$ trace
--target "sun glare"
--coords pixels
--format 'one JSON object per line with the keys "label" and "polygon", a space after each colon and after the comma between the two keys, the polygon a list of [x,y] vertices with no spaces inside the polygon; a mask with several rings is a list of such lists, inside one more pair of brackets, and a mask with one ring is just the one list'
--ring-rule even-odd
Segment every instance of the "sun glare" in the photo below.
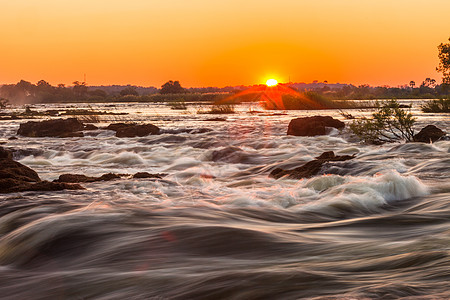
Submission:
{"label": "sun glare", "polygon": [[270,79],[266,81],[266,85],[270,87],[272,86],[276,86],[278,83],[278,81],[274,79]]}

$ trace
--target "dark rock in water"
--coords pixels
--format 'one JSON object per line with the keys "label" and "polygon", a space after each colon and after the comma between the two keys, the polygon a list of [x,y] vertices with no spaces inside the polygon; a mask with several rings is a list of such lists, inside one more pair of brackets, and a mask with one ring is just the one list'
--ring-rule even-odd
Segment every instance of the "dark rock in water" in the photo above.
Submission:
{"label": "dark rock in water", "polygon": [[129,126],[134,126],[137,124],[133,123],[113,123],[111,124],[104,129],[109,130],[111,130],[116,131],[120,129],[125,128]]}
{"label": "dark rock in water", "polygon": [[219,150],[215,150],[212,152],[211,159],[213,161],[220,161],[236,163],[242,162],[242,160],[243,152],[241,148],[232,146],[230,146]]}
{"label": "dark rock in water", "polygon": [[[123,177],[129,177],[129,174],[122,174],[108,173],[98,177],[93,177],[87,176],[80,174],[66,174],[60,175],[58,179],[53,181],[56,183],[86,183],[102,181],[109,181],[122,178]],[[133,178],[155,178],[160,179],[167,174],[153,174],[146,172],[139,172],[135,174],[134,173]]]}
{"label": "dark rock in water", "polygon": [[18,138],[14,136],[12,136],[7,139],[9,140],[17,140]]}
{"label": "dark rock in water", "polygon": [[433,125],[427,125],[426,127],[422,128],[418,134],[414,135],[414,141],[417,142],[429,143],[434,142],[438,140],[447,134],[437,127]]}
{"label": "dark rock in water", "polygon": [[17,133],[19,135],[30,137],[58,137],[62,138],[69,137],[83,137],[82,129],[83,131],[83,123],[75,118],[70,118],[68,119],[61,119],[41,121],[42,122],[31,121],[21,124]]}
{"label": "dark rock in water", "polygon": [[12,153],[4,148],[0,148],[0,193],[6,193],[28,191],[54,191],[66,189],[83,189],[80,185],[60,184],[41,180],[36,172],[30,168],[16,161],[12,160]]}
{"label": "dark rock in water", "polygon": [[81,185],[77,184],[69,183],[61,183],[55,182],[41,181],[24,188],[20,188],[14,192],[25,191],[51,191],[70,190],[79,190],[84,189]]}
{"label": "dark rock in water", "polygon": [[329,116],[315,116],[311,117],[296,118],[290,121],[288,128],[287,135],[302,136],[307,136],[326,135],[326,127],[332,127],[340,129],[345,127],[345,123],[339,120],[333,118]]}
{"label": "dark rock in water", "polygon": [[98,127],[92,124],[84,124],[83,130],[97,130],[98,128]]}
{"label": "dark rock in water", "polygon": [[63,174],[62,176],[61,174],[57,180],[54,180],[54,182],[69,183],[76,183],[91,182],[95,181],[95,178],[94,177],[90,177],[80,174]]}
{"label": "dark rock in water", "polygon": [[119,174],[110,173],[106,174],[101,175],[103,176],[97,177],[93,177],[87,176],[80,174],[66,174],[60,175],[58,179],[53,181],[55,182],[68,183],[80,183],[89,182],[104,181],[108,181],[120,178],[123,176],[128,176],[128,174]]}
{"label": "dark rock in water", "polygon": [[134,173],[133,178],[152,178],[163,179],[161,178],[167,175],[165,174],[153,174],[146,172],[139,172],[135,174]]}
{"label": "dark rock in water", "polygon": [[330,161],[344,161],[349,160],[354,158],[354,156],[347,155],[341,156],[336,156],[333,151],[329,151],[323,153],[318,157],[316,159],[309,162],[297,168],[290,170],[284,170],[280,168],[275,169],[268,175],[277,179],[286,176],[289,178],[294,179],[310,178],[318,174],[322,168],[323,164]]}
{"label": "dark rock in water", "polygon": [[30,182],[37,182],[41,180],[38,175],[35,171],[28,167],[16,161],[12,160],[12,154],[10,153],[6,154],[8,156],[5,157],[5,150],[1,150],[1,154],[3,158],[0,159],[0,179],[12,179],[17,181]]}
{"label": "dark rock in water", "polygon": [[0,159],[12,159],[12,152],[11,152],[7,150],[2,147],[0,147]]}
{"label": "dark rock in water", "polygon": [[154,135],[159,134],[160,130],[157,126],[150,124],[144,124],[138,125],[134,123],[114,123],[109,125],[106,129],[116,131],[116,136],[119,137],[141,137],[146,136],[151,134]]}
{"label": "dark rock in water", "polygon": [[122,174],[106,173],[108,174],[104,174],[97,178],[96,179],[95,181],[110,181],[112,180],[121,178],[123,176],[128,176],[128,174]]}

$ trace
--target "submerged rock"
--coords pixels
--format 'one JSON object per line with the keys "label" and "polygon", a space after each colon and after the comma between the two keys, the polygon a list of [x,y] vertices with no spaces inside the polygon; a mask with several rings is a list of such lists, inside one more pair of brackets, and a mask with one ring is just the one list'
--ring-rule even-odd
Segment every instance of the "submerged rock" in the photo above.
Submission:
{"label": "submerged rock", "polygon": [[39,122],[35,121],[31,121],[21,124],[17,133],[19,135],[30,137],[57,137],[61,138],[72,137],[83,137],[83,133],[81,131],[84,127],[82,122],[75,118],[68,118],[70,119],[65,119],[47,120]]}
{"label": "submerged rock", "polygon": [[418,134],[414,135],[413,141],[417,142],[430,143],[434,142],[438,140],[442,137],[446,135],[447,134],[437,127],[433,125],[427,125],[426,127],[422,128]]}
{"label": "submerged rock", "polygon": [[150,124],[143,124],[139,125],[134,123],[114,123],[109,125],[106,129],[116,131],[116,137],[141,137],[146,136],[151,134],[154,135],[159,134],[160,130],[157,126]]}
{"label": "submerged rock", "polygon": [[[102,175],[98,177],[93,177],[80,174],[64,174],[60,175],[58,179],[54,180],[54,182],[58,183],[86,183],[102,181],[109,181],[122,178],[123,177],[130,177],[130,174],[124,174],[108,173]],[[155,178],[160,179],[167,174],[153,174],[146,172],[138,172],[131,177],[136,178]]]}
{"label": "submerged rock", "polygon": [[146,172],[139,172],[135,174],[134,173],[133,178],[154,178],[161,179],[167,174],[154,174]]}
{"label": "submerged rock", "polygon": [[329,151],[323,153],[318,157],[314,160],[310,161],[299,167],[291,170],[286,170],[279,168],[274,169],[269,175],[269,176],[277,179],[285,176],[292,179],[296,179],[309,178],[314,176],[318,174],[322,168],[323,164],[330,161],[344,161],[349,160],[354,158],[354,155],[350,155],[336,156],[333,151]]}
{"label": "submerged rock", "polygon": [[290,121],[287,132],[287,135],[302,136],[307,136],[326,135],[326,127],[332,127],[340,129],[345,127],[345,123],[339,120],[335,119],[330,116],[315,116],[311,117],[307,117],[297,118]]}
{"label": "submerged rock", "polygon": [[53,183],[55,182],[42,181],[34,170],[12,159],[12,153],[4,148],[0,148],[0,193],[6,193],[28,191],[56,191],[66,189],[83,189],[80,185]]}
{"label": "submerged rock", "polygon": [[54,180],[54,182],[69,183],[79,183],[90,182],[105,181],[109,181],[120,178],[123,176],[128,176],[128,174],[122,174],[108,173],[98,177],[93,177],[87,176],[80,174],[64,174],[60,175],[58,179]]}

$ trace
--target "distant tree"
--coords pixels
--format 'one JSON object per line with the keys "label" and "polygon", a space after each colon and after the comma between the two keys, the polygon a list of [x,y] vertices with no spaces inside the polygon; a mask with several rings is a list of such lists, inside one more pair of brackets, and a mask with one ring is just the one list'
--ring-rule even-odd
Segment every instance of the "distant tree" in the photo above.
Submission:
{"label": "distant tree", "polygon": [[174,94],[185,93],[185,89],[181,87],[179,81],[174,81],[170,80],[161,86],[160,94]]}
{"label": "distant tree", "polygon": [[88,89],[85,82],[82,82],[76,81],[72,83],[74,84],[74,85],[72,89],[75,96],[78,97],[84,97],[87,93]]}
{"label": "distant tree", "polygon": [[119,94],[121,95],[119,96],[125,96],[130,95],[135,96],[139,96],[139,94],[136,89],[137,88],[133,87],[129,86],[131,87],[127,87],[121,90]]}
{"label": "distant tree", "polygon": [[409,86],[413,89],[415,86],[415,81],[410,81]]}
{"label": "distant tree", "polygon": [[[439,61],[440,59],[439,65],[436,69],[437,71],[442,73],[442,82],[447,85],[450,85],[450,43],[443,44],[442,42],[438,47],[439,53]],[[449,40],[450,42],[450,37]]]}
{"label": "distant tree", "polygon": [[423,87],[427,87],[432,89],[435,88],[437,84],[435,79],[427,78],[422,82],[421,86]]}

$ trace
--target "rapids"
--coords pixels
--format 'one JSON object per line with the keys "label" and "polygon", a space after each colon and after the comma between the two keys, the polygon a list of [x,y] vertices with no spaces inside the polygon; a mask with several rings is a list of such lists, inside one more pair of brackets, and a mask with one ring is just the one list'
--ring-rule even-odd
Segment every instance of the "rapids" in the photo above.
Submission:
{"label": "rapids", "polygon": [[[238,105],[236,114],[222,115],[227,121],[207,121],[212,116],[196,113],[196,106],[180,112],[162,104],[120,104],[113,105],[89,105],[95,109],[129,113],[121,116],[103,115],[97,125],[103,126],[116,121],[148,122],[160,127],[163,134],[136,138],[116,138],[113,131],[100,130],[86,131],[83,138],[20,138],[8,141],[24,120],[1,121],[0,140],[5,148],[15,150],[14,159],[34,169],[42,179],[53,180],[65,173],[99,176],[110,172],[124,174],[143,172],[168,174],[162,179],[138,179],[126,178],[105,182],[83,183],[85,190],[53,192],[27,192],[0,195],[0,299],[352,299],[450,299],[450,261],[450,141],[444,140],[433,144],[395,143],[378,146],[361,144],[347,131],[330,130],[326,136],[298,137],[286,135],[287,126],[292,117],[326,115],[342,119],[338,111],[322,111],[254,112],[261,109],[254,104]],[[357,155],[354,160],[326,163],[317,177],[300,180],[270,178],[268,174],[275,168],[294,168],[317,157],[326,150],[341,155]],[[416,130],[432,123],[450,133],[450,114],[424,114],[419,111],[417,101],[413,101],[413,114],[418,117]],[[34,105],[34,110],[63,109],[69,105]],[[370,111],[354,110],[353,115],[369,115]]]}

